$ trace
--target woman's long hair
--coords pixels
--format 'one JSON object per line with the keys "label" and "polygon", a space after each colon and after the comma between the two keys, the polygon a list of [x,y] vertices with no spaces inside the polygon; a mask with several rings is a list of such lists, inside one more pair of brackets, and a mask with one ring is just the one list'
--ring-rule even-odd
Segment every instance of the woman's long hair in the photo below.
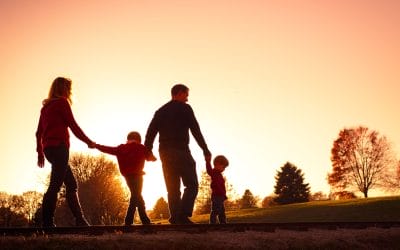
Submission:
{"label": "woman's long hair", "polygon": [[71,95],[71,88],[72,82],[70,79],[62,77],[57,77],[52,83],[52,84],[49,91],[48,98],[43,101],[44,105],[53,99],[62,98],[66,98],[70,104],[72,104]]}

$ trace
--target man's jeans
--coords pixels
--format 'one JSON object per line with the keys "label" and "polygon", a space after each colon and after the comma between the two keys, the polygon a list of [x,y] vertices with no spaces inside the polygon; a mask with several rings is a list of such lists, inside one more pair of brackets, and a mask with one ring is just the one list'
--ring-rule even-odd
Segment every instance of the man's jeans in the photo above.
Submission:
{"label": "man's jeans", "polygon": [[[162,163],[163,171],[168,197],[169,208],[172,221],[178,220],[182,217],[191,217],[192,215],[194,204],[198,191],[198,182],[195,162],[189,150],[171,149],[160,150],[160,156]],[[185,188],[182,197],[181,194],[180,189],[181,179]]]}

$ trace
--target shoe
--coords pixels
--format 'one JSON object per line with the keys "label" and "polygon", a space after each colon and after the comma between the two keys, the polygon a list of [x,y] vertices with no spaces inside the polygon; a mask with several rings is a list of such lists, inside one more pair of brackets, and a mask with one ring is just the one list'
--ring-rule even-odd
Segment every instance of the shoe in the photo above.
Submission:
{"label": "shoe", "polygon": [[57,226],[53,223],[43,223],[42,228],[54,228]]}
{"label": "shoe", "polygon": [[196,224],[192,221],[187,217],[182,217],[179,222],[181,223],[179,224]]}
{"label": "shoe", "polygon": [[176,218],[171,218],[173,217],[169,218],[169,220],[168,220],[170,224],[180,224],[178,219]]}
{"label": "shoe", "polygon": [[76,219],[76,226],[79,227],[89,227],[90,225],[87,220],[83,217],[82,217],[78,219]]}
{"label": "shoe", "polygon": [[142,225],[149,225],[154,224],[153,222],[152,224],[150,220],[143,220],[142,223]]}

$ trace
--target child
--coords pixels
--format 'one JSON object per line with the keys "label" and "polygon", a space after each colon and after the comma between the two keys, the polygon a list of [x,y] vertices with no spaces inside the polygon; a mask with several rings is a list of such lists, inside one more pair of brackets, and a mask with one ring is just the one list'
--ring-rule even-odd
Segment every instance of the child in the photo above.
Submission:
{"label": "child", "polygon": [[145,146],[141,144],[141,137],[138,132],[132,131],[127,136],[127,142],[116,147],[112,147],[95,144],[95,148],[105,153],[116,155],[120,171],[124,177],[129,188],[131,194],[129,206],[125,218],[125,225],[128,226],[133,224],[134,215],[137,207],[142,224],[151,224],[150,220],[146,214],[145,205],[142,195],[143,177],[144,174],[143,169],[146,160],[154,161],[154,158],[146,158],[146,150]]}
{"label": "child", "polygon": [[229,163],[226,157],[222,155],[219,155],[214,158],[213,165],[214,163],[214,167],[212,170],[210,161],[206,161],[206,169],[208,174],[211,178],[211,182],[212,196],[211,195],[212,206],[210,216],[210,224],[216,224],[217,215],[220,224],[226,224],[226,218],[225,213],[224,202],[227,198],[226,194],[225,181],[224,177],[223,177],[222,173],[229,164]]}

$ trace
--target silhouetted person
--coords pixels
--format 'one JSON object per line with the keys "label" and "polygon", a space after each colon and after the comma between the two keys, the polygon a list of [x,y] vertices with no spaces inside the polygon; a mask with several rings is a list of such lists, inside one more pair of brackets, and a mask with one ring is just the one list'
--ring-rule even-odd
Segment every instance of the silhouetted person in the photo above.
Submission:
{"label": "silhouetted person", "polygon": [[[198,182],[196,170],[196,165],[189,148],[189,129],[201,148],[206,159],[211,159],[211,154],[201,132],[200,128],[193,111],[190,105],[186,104],[188,100],[189,88],[182,84],[176,84],[171,90],[172,100],[167,103],[157,110],[148,128],[144,144],[148,150],[149,155],[154,157],[152,151],[154,140],[158,132],[159,135],[159,152],[162,163],[164,177],[168,194],[168,200],[170,215],[169,222],[172,224],[189,224],[193,223],[188,217],[192,216],[194,204],[198,191]],[[181,179],[185,189],[181,197],[180,187]]]}
{"label": "silhouetted person", "polygon": [[220,224],[226,224],[226,218],[225,211],[224,202],[227,198],[226,193],[225,180],[222,173],[229,164],[229,163],[226,157],[222,155],[219,155],[215,157],[213,162],[214,168],[211,167],[210,161],[206,161],[206,169],[208,174],[211,178],[211,188],[212,192],[211,199],[212,204],[210,216],[210,224],[217,224],[217,217]]}
{"label": "silhouetted person", "polygon": [[[96,144],[95,148],[105,153],[111,154],[116,156],[118,161],[120,172],[124,177],[129,188],[131,196],[129,206],[126,213],[125,221],[125,225],[129,226],[133,224],[134,216],[137,207],[142,224],[151,224],[150,220],[146,214],[145,203],[142,196],[143,178],[144,173],[143,170],[145,163],[147,152],[145,146],[141,144],[141,137],[139,133],[134,130],[127,135],[127,142],[116,147],[112,147]],[[149,160],[155,160],[154,158]]]}
{"label": "silhouetted person", "polygon": [[70,147],[68,127],[73,132],[75,136],[84,142],[90,147],[94,144],[84,133],[75,120],[71,108],[71,90],[72,80],[58,76],[53,82],[49,91],[48,98],[43,101],[43,106],[41,110],[39,122],[36,134],[37,143],[38,163],[38,167],[44,167],[45,156],[52,166],[49,186],[43,197],[42,207],[43,223],[43,227],[55,227],[53,219],[57,201],[57,196],[63,183],[65,184],[66,190],[66,198],[72,213],[76,220],[76,226],[89,226],[82,212],[77,193],[77,183],[69,164],[69,145]]}

